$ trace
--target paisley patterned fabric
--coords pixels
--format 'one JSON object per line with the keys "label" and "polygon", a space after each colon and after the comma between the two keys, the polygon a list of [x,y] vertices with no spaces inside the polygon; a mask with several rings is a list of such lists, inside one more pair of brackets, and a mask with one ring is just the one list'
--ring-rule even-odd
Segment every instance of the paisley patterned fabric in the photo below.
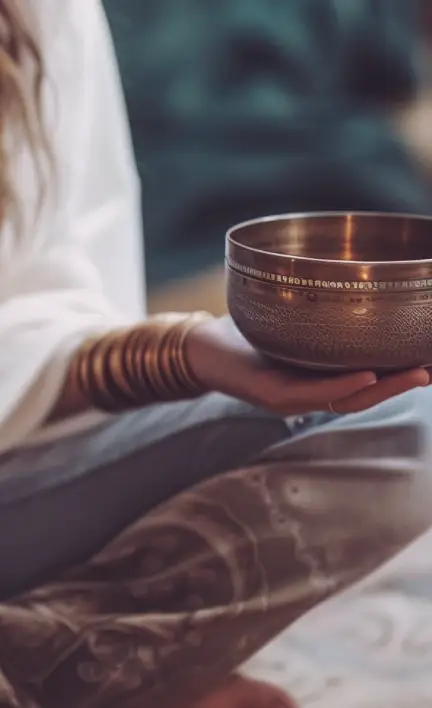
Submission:
{"label": "paisley patterned fabric", "polygon": [[[0,606],[0,708],[187,708],[317,603],[362,578],[427,529],[432,513],[419,511],[418,499],[425,494],[421,475],[398,472],[389,476],[378,472],[354,476],[327,469],[310,471],[306,462],[291,463],[289,467],[278,456],[255,467],[216,477],[169,501],[127,529],[92,560],[59,579]],[[334,668],[335,648],[328,650],[326,625],[317,623],[318,642],[294,632],[281,665],[299,666],[299,657],[309,651],[308,686],[295,685],[296,673],[291,673],[294,691],[309,705],[316,705],[323,687],[340,688],[340,674]],[[353,626],[361,629],[361,641],[370,647],[368,661],[373,665],[373,652],[393,641],[388,621],[396,605],[382,601],[381,615],[376,616],[360,598],[356,612],[341,631],[338,624],[329,641],[333,648],[335,635],[343,633],[343,661],[356,660],[352,643]],[[421,625],[418,639],[404,644],[420,658],[428,640]],[[378,692],[372,708],[384,707]],[[321,665],[324,657],[328,665],[320,673],[314,664]],[[389,584],[383,596],[394,591]]]}

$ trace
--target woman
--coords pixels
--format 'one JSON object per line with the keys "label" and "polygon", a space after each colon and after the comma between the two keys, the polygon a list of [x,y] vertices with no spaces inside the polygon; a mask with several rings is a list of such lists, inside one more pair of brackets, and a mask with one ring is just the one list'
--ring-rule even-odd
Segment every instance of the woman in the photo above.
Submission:
{"label": "woman", "polygon": [[[377,543],[377,519],[340,534],[346,552],[361,539],[373,540],[373,549],[351,561],[343,572],[334,565],[329,583],[322,581],[334,560],[319,565],[302,546],[287,509],[280,509],[291,530],[284,536],[266,514],[275,509],[280,473],[270,479],[268,465],[258,464],[258,454],[303,426],[309,419],[281,420],[315,411],[360,412],[399,394],[429,384],[429,373],[419,369],[377,381],[373,371],[310,382],[267,367],[228,322],[201,314],[160,316],[144,322],[140,312],[139,198],[118,79],[105,23],[98,0],[63,0],[41,0],[35,9],[28,1],[5,0],[0,4],[1,32],[0,65],[2,144],[0,180],[2,205],[0,339],[1,345],[0,432],[0,615],[0,704],[4,706],[73,707],[191,706],[200,699],[207,708],[288,705],[288,699],[272,688],[229,677],[238,665],[310,606],[366,573],[425,528],[430,519],[427,513],[409,516],[400,533],[385,516],[386,543]],[[302,435],[284,479],[314,472],[314,459],[326,459],[317,448],[309,461],[301,450],[308,436]],[[239,467],[254,460],[254,470],[246,478]],[[302,587],[283,601],[282,589]],[[324,512],[325,528],[331,527],[333,514]],[[316,515],[304,533],[319,526]],[[280,469],[277,450],[272,471]],[[271,565],[282,551],[284,562]]]}

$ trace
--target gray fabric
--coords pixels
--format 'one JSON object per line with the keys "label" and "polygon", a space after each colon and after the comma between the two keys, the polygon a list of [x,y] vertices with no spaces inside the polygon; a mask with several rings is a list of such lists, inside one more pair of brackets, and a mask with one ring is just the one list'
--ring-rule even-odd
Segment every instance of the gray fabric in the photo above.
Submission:
{"label": "gray fabric", "polygon": [[201,481],[251,460],[266,447],[280,440],[288,434],[287,426],[280,420],[234,400],[215,394],[196,401],[154,406],[135,413],[121,416],[98,428],[48,445],[16,451],[0,459],[0,597],[5,598],[29,586],[45,581],[53,574],[89,558],[126,526],[162,502]]}
{"label": "gray fabric", "polygon": [[[345,479],[368,475],[371,481],[390,475],[410,476],[418,470],[428,472],[432,458],[432,387],[414,391],[361,414],[337,418],[328,415],[308,416],[287,423],[222,396],[213,395],[196,402],[159,406],[131,415],[124,416],[96,430],[41,448],[14,453],[0,462],[0,596],[4,598],[28,585],[42,582],[55,572],[88,558],[126,526],[165,500],[210,477],[257,460],[283,465],[291,475],[299,465],[323,484],[340,473],[340,494],[346,493]],[[432,501],[429,484],[425,473],[425,491],[417,484],[415,498],[405,500],[408,505],[415,503],[419,518],[429,517]]]}

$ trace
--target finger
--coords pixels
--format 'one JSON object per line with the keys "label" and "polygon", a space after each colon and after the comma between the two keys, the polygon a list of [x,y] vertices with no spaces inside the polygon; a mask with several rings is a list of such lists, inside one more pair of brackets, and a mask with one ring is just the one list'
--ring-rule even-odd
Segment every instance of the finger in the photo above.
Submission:
{"label": "finger", "polygon": [[333,401],[332,406],[333,410],[338,413],[352,413],[361,411],[372,407],[386,400],[397,396],[414,388],[426,386],[430,384],[430,374],[424,369],[418,369],[410,371],[396,374],[388,376],[378,381],[374,386],[370,386],[360,391],[341,400]]}
{"label": "finger", "polygon": [[287,402],[295,402],[301,404],[310,404],[310,403],[327,406],[329,401],[334,401],[351,397],[359,392],[372,386],[376,385],[377,381],[376,375],[372,372],[357,372],[344,375],[312,379],[289,379],[278,383],[279,387],[285,382],[286,398]]}

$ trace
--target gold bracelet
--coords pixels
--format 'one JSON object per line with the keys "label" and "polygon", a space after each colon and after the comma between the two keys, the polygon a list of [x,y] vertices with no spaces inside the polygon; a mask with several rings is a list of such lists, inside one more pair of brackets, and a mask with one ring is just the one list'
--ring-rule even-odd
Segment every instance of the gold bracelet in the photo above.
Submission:
{"label": "gold bracelet", "polygon": [[195,325],[201,323],[205,319],[206,313],[198,312],[192,314],[188,319],[185,326],[177,328],[174,334],[174,340],[172,345],[173,355],[173,359],[175,363],[177,372],[183,386],[193,395],[201,389],[201,385],[194,375],[188,362],[186,355],[186,350],[185,343],[188,335]]}
{"label": "gold bracelet", "polygon": [[113,332],[103,337],[90,339],[83,345],[72,363],[70,374],[71,379],[81,394],[96,408],[110,412],[118,412],[143,406],[150,403],[191,398],[201,395],[205,392],[203,385],[196,379],[186,357],[186,337],[194,326],[213,317],[207,313],[198,312],[190,314],[169,313],[153,317],[147,322],[135,328]]}

